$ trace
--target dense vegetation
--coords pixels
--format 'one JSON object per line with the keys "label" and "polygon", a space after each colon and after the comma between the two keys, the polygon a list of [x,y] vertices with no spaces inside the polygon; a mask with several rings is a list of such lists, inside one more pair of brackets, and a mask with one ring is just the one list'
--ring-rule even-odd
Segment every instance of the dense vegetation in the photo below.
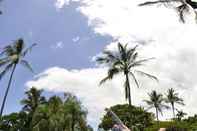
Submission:
{"label": "dense vegetation", "polygon": [[24,98],[20,103],[24,106],[23,107],[20,112],[12,113],[8,115],[6,115],[1,118],[0,125],[0,130],[5,131],[74,131],[78,130],[83,131],[90,131],[94,130],[87,124],[86,118],[87,112],[85,108],[84,108],[76,97],[71,94],[67,93],[65,93],[63,98],[62,98],[58,96],[53,96],[48,99],[47,99],[43,96],[42,95],[42,91],[35,88],[31,88],[30,90],[26,92],[26,98]]}
{"label": "dense vegetation", "polygon": [[[147,127],[151,126],[153,123],[154,117],[155,116],[151,113],[146,112],[143,108],[140,107],[130,106],[127,104],[123,105],[116,105],[112,107],[111,106],[111,110],[113,110],[125,124],[125,125],[131,129],[133,129],[137,128],[141,130],[143,130]],[[99,127],[104,129],[105,130],[111,129],[115,123],[109,113],[107,112],[103,118],[101,123]]]}

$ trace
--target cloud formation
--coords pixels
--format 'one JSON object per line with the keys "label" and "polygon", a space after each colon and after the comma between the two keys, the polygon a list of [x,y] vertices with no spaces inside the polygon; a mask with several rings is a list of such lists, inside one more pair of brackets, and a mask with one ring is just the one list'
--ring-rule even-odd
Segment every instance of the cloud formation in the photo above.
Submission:
{"label": "cloud formation", "polygon": [[[80,6],[76,9],[88,18],[88,23],[93,29],[97,33],[104,36],[109,35],[113,37],[114,41],[106,46],[106,49],[112,50],[116,50],[117,42],[128,43],[132,46],[136,44],[140,44],[139,51],[142,57],[156,57],[156,59],[152,62],[147,67],[143,68],[156,75],[160,80],[159,84],[154,84],[149,80],[139,77],[142,82],[142,88],[140,89],[133,88],[133,104],[140,105],[142,104],[141,100],[145,98],[145,94],[154,88],[162,93],[172,87],[178,91],[185,100],[186,106],[182,108],[190,115],[196,113],[197,105],[195,101],[197,99],[196,95],[197,91],[197,76],[196,78],[197,70],[194,68],[197,67],[197,38],[195,35],[197,31],[197,27],[194,21],[194,16],[192,13],[188,15],[186,24],[180,23],[178,16],[173,8],[166,8],[162,6],[156,7],[158,6],[138,7],[137,5],[145,0],[98,0],[80,0]],[[106,69],[98,68],[75,70],[70,71],[66,69],[55,67],[57,68],[50,68],[42,73],[38,80],[28,82],[27,86],[35,85],[39,88],[43,88],[52,91],[67,91],[75,93],[83,102],[88,108],[90,113],[89,117],[89,121],[94,124],[98,122],[101,112],[103,112],[104,107],[119,103],[121,103],[124,99],[122,85],[119,79],[124,79],[121,77],[103,85],[109,88],[98,88],[98,81],[103,77],[106,72]],[[61,1],[61,5],[65,5]]]}

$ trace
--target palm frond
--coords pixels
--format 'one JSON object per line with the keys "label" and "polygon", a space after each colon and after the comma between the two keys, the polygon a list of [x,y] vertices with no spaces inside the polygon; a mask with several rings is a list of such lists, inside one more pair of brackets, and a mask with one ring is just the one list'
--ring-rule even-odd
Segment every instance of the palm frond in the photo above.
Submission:
{"label": "palm frond", "polygon": [[137,44],[135,47],[128,50],[127,52],[127,56],[130,61],[132,55],[134,54],[136,49],[138,46]]}
{"label": "palm frond", "polygon": [[152,57],[150,58],[143,59],[133,62],[137,64],[147,62],[156,58]]}
{"label": "palm frond", "polygon": [[2,58],[4,59],[0,59],[0,67],[4,66],[9,63],[9,59],[7,58]]}
{"label": "palm frond", "polygon": [[135,83],[139,89],[139,87],[140,87],[138,82],[135,76],[132,72],[129,72],[129,73],[133,78],[135,82]]}
{"label": "palm frond", "polygon": [[188,6],[185,4],[183,4],[179,6],[176,8],[177,11],[181,22],[185,23],[185,18],[184,20],[185,15],[184,17],[184,12],[188,12],[189,10]]}
{"label": "palm frond", "polygon": [[125,49],[121,43],[118,43],[118,47],[121,59],[124,61],[128,60],[127,59],[126,49]]}
{"label": "palm frond", "polygon": [[0,74],[0,81],[6,73],[12,68],[13,64],[14,63],[9,63],[11,64],[8,64]]}
{"label": "palm frond", "polygon": [[162,3],[165,4],[172,2],[181,2],[181,0],[158,0],[156,1],[149,1],[142,3],[141,3],[137,6],[145,6],[149,5],[162,4]]}
{"label": "palm frond", "polygon": [[11,55],[15,54],[14,48],[10,45],[9,45],[5,47],[4,46],[2,53],[3,56],[4,54],[8,56],[13,56]]}
{"label": "palm frond", "polygon": [[157,81],[158,82],[159,81],[157,77],[148,73],[143,72],[143,71],[136,70],[134,71],[144,76],[148,76],[146,77],[151,78]]}
{"label": "palm frond", "polygon": [[108,74],[105,78],[100,81],[100,85],[104,83],[108,80],[111,80],[114,76],[115,75],[116,75],[121,71],[117,68],[113,67],[108,70]]}
{"label": "palm frond", "polygon": [[113,52],[105,50],[106,51],[103,51],[104,56],[105,55],[110,59],[116,59],[116,57],[113,53]]}
{"label": "palm frond", "polygon": [[21,60],[20,63],[22,65],[28,69],[33,73],[34,73],[33,69],[29,63],[25,60]]}
{"label": "palm frond", "polygon": [[37,44],[35,43],[31,45],[31,46],[26,49],[25,50],[22,54],[23,57],[27,55],[26,54],[32,50]]}
{"label": "palm frond", "polygon": [[104,57],[97,57],[96,60],[96,62],[100,64],[109,63],[110,61],[108,58]]}

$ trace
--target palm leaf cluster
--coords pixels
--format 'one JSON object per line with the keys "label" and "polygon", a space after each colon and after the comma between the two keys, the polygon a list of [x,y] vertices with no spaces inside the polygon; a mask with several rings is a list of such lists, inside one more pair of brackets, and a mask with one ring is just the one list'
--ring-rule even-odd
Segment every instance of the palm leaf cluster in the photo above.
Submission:
{"label": "palm leaf cluster", "polygon": [[178,13],[179,17],[181,21],[181,22],[185,23],[185,15],[187,12],[188,14],[191,9],[195,14],[196,19],[197,21],[197,12],[195,10],[197,7],[197,2],[190,0],[157,0],[155,1],[149,1],[139,4],[139,6],[145,6],[150,5],[161,4],[166,6],[167,7],[175,7],[175,8]]}
{"label": "palm leaf cluster", "polygon": [[125,96],[126,100],[129,100],[129,104],[131,105],[131,101],[130,88],[129,76],[131,76],[138,88],[139,86],[139,84],[137,79],[135,75],[138,74],[146,76],[150,78],[157,79],[156,77],[152,75],[142,71],[136,69],[136,67],[139,67],[144,65],[144,63],[154,58],[140,59],[138,59],[138,52],[136,51],[137,47],[138,46],[136,46],[132,48],[128,48],[128,46],[127,44],[123,46],[121,43],[118,43],[118,52],[109,51],[107,50],[103,51],[103,52],[102,56],[97,57],[96,61],[100,64],[107,64],[109,67],[107,76],[101,80],[100,84],[102,84],[108,80],[114,79],[113,78],[114,76],[120,74],[120,73],[124,74],[125,78],[124,89],[125,87]]}

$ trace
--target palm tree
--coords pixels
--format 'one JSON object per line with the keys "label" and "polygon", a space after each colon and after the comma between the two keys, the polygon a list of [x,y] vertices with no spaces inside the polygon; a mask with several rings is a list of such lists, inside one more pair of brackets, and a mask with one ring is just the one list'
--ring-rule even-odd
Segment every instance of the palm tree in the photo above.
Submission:
{"label": "palm tree", "polygon": [[42,90],[38,90],[34,87],[31,88],[31,89],[25,92],[25,93],[27,97],[28,98],[24,98],[21,102],[21,103],[23,106],[23,107],[22,111],[27,113],[28,114],[27,117],[28,115],[27,120],[27,125],[29,129],[32,129],[32,119],[35,112],[38,106],[39,107],[41,105],[46,103],[46,100],[44,96],[41,96],[42,92],[43,92]]}
{"label": "palm tree", "polygon": [[102,56],[97,57],[96,61],[100,64],[108,64],[109,66],[108,74],[105,78],[100,81],[100,84],[102,84],[108,80],[114,79],[113,78],[114,76],[118,74],[123,73],[125,77],[125,81],[124,85],[125,91],[125,96],[126,100],[129,100],[129,105],[131,105],[131,100],[130,87],[130,83],[129,76],[131,76],[134,80],[138,88],[139,86],[139,84],[137,79],[135,75],[135,73],[146,76],[153,79],[157,80],[158,79],[154,76],[144,72],[136,69],[136,67],[142,66],[143,64],[153,58],[143,59],[138,60],[138,54],[136,51],[137,46],[136,46],[133,48],[128,48],[127,45],[127,43],[124,47],[122,44],[118,43],[118,52],[114,52],[106,50],[104,51]]}
{"label": "palm tree", "polygon": [[63,103],[60,97],[56,96],[52,96],[54,97],[50,97],[47,103],[40,105],[39,106],[36,110],[33,117],[32,122],[32,126],[34,131],[44,130],[48,131],[52,130],[56,131],[57,130],[63,130],[63,125],[62,127],[63,122],[62,121],[64,116],[62,108],[63,107],[62,104]]}
{"label": "palm tree", "polygon": [[4,108],[7,97],[11,84],[14,72],[16,68],[16,67],[19,63],[26,67],[31,71],[33,72],[33,71],[30,65],[27,61],[23,59],[26,55],[36,44],[31,45],[29,48],[25,49],[25,44],[23,40],[24,39],[18,39],[12,44],[5,47],[0,54],[0,67],[3,68],[1,72],[0,73],[0,81],[4,75],[11,70],[11,73],[7,88],[4,96],[3,101],[0,112],[0,116],[1,118]]}
{"label": "palm tree", "polygon": [[74,131],[76,126],[80,126],[77,128],[81,128],[81,130],[85,130],[83,129],[87,127],[85,126],[86,124],[85,120],[87,113],[83,108],[82,110],[81,104],[77,99],[76,97],[71,95],[72,96],[68,96],[67,100],[64,103],[64,110],[66,115],[67,113],[67,119],[71,122],[69,123],[70,127],[70,131]]}
{"label": "palm tree", "polygon": [[25,93],[27,97],[28,98],[23,99],[21,102],[22,105],[24,105],[23,110],[24,111],[30,113],[31,113],[35,112],[36,108],[41,104],[47,103],[46,102],[46,100],[44,96],[41,96],[42,92],[43,92],[42,90],[38,90],[34,87],[31,88],[31,89],[25,92]]}
{"label": "palm tree", "polygon": [[181,110],[177,110],[177,114],[176,114],[178,122],[179,121],[181,121],[184,116],[188,114],[186,113]]}
{"label": "palm tree", "polygon": [[[189,12],[190,8],[195,14],[196,19],[197,21],[197,12],[195,10],[197,7],[197,2],[195,2],[191,0],[157,0],[155,1],[149,1],[139,4],[139,6],[153,5],[156,4],[163,4],[168,7],[173,5],[173,3],[174,5],[175,3],[175,8],[179,15],[181,22],[185,23],[183,22],[185,22],[184,15],[185,12]],[[178,6],[176,6],[177,5],[178,3]]]}
{"label": "palm tree", "polygon": [[158,114],[161,113],[162,115],[162,111],[163,109],[167,109],[170,108],[166,105],[165,105],[164,101],[165,102],[162,94],[159,93],[159,95],[154,89],[149,95],[148,93],[149,97],[150,100],[144,100],[149,107],[148,106],[148,110],[152,108],[155,108],[155,111],[158,125],[159,127],[159,119]]}
{"label": "palm tree", "polygon": [[173,116],[175,119],[175,104],[184,105],[183,100],[183,99],[178,97],[178,92],[177,94],[173,88],[169,88],[171,89],[168,89],[167,94],[166,102],[171,104],[171,107],[173,112]]}

